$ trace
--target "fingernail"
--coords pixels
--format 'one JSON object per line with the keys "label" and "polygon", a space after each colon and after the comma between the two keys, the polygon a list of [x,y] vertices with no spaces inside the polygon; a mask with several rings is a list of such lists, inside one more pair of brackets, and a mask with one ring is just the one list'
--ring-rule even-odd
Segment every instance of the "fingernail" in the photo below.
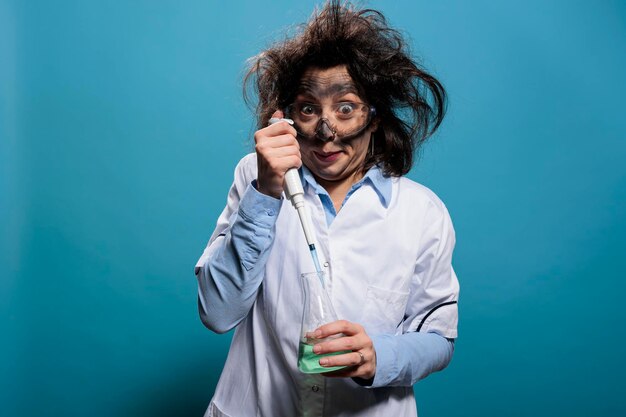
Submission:
{"label": "fingernail", "polygon": [[313,352],[317,354],[320,353],[321,349],[318,345],[314,345],[313,350]]}
{"label": "fingernail", "polygon": [[320,365],[324,366],[328,365],[328,359],[323,358],[325,359],[320,359],[319,364],[320,362]]}
{"label": "fingernail", "polygon": [[321,337],[322,335],[322,334],[321,330],[317,330],[314,332],[314,336],[317,338]]}

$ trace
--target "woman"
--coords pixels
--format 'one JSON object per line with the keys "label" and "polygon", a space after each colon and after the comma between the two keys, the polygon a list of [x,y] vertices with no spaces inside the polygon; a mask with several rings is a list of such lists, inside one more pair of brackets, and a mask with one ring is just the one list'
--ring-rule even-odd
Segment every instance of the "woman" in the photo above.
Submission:
{"label": "woman", "polygon": [[[228,202],[195,269],[199,284],[199,308],[202,322],[218,334],[236,328],[229,355],[206,416],[416,416],[412,384],[448,364],[452,355],[457,322],[458,283],[450,262],[455,240],[447,209],[432,191],[402,176],[411,169],[415,149],[437,129],[444,115],[445,93],[441,84],[412,61],[398,32],[390,28],[380,12],[357,9],[332,1],[310,19],[298,34],[254,57],[247,81],[256,80],[258,126],[255,152],[243,158],[237,166]],[[296,368],[303,297],[298,275],[315,269],[295,211],[283,197],[283,179],[288,168],[299,168],[326,278],[326,288],[340,320],[316,328],[315,338],[336,337],[314,345],[315,354],[344,353],[319,358],[321,367],[346,366],[338,371],[319,374],[303,374]],[[267,126],[270,118],[290,118],[294,124],[283,121]]]}

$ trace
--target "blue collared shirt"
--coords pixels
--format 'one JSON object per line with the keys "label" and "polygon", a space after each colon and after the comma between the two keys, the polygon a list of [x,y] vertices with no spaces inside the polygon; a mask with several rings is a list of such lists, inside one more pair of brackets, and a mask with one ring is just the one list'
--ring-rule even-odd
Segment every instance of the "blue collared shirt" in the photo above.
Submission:
{"label": "blue collared shirt", "polygon": [[[344,205],[354,192],[355,192],[365,184],[370,184],[377,193],[383,206],[387,208],[391,198],[391,189],[392,191],[391,179],[383,174],[382,170],[377,166],[373,166],[364,176],[361,180],[356,183],[351,187],[343,201],[342,206]],[[300,175],[303,181],[303,186],[311,187],[319,197],[325,210],[326,217],[328,226],[332,223],[337,214],[334,206],[329,194],[324,188],[319,185],[308,168],[302,166]]]}

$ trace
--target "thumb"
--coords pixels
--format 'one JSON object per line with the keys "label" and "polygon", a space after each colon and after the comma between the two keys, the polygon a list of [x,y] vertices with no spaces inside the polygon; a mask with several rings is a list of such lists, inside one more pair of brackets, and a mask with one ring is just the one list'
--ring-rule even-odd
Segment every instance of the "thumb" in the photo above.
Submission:
{"label": "thumb", "polygon": [[269,125],[272,125],[281,121],[286,121],[289,125],[293,125],[293,121],[289,119],[284,119],[284,115],[283,111],[280,110],[276,110],[272,115],[268,122]]}

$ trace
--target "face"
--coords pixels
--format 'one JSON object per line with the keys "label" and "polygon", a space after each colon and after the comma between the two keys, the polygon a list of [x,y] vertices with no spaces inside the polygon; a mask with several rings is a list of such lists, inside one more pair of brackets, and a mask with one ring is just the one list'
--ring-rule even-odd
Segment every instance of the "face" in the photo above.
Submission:
{"label": "face", "polygon": [[[375,120],[356,134],[341,135],[342,132],[355,132],[351,124],[363,117],[363,106],[367,107],[363,98],[358,95],[356,86],[344,65],[325,69],[313,67],[305,71],[302,77],[295,101],[295,107],[300,117],[289,116],[300,121],[300,131],[305,130],[310,133],[307,137],[299,137],[300,147],[303,162],[322,185],[351,185],[362,178],[364,162],[366,158],[372,133],[376,127]],[[361,111],[358,116],[349,116],[350,111]]]}

